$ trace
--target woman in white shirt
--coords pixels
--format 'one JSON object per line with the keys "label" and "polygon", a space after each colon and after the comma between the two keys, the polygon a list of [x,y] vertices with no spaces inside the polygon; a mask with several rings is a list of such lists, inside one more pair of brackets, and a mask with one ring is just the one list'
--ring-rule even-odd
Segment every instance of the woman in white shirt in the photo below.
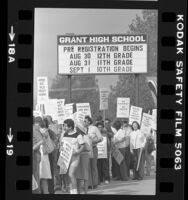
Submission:
{"label": "woman in white shirt", "polygon": [[134,157],[134,159],[133,180],[142,180],[144,176],[144,147],[146,142],[146,138],[142,132],[140,130],[140,124],[139,126],[138,122],[134,121],[132,124],[132,128],[133,130],[130,134],[130,150]]}

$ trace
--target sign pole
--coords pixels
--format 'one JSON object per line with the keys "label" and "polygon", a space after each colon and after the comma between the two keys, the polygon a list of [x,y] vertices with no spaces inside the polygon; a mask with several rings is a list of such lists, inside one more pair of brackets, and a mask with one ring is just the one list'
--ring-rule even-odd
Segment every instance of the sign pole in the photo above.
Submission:
{"label": "sign pole", "polygon": [[[71,90],[72,88],[71,83],[71,79],[72,75],[67,75],[68,79],[68,101],[70,104],[72,100],[71,97]],[[69,36],[71,36],[69,37],[76,35],[73,33],[67,33],[64,35]]]}
{"label": "sign pole", "polygon": [[68,75],[67,78],[68,76],[68,102],[71,103],[71,91],[72,93],[71,88],[72,90],[71,79],[72,75]]}
{"label": "sign pole", "polygon": [[105,110],[103,110],[103,120],[105,124]]}
{"label": "sign pole", "polygon": [[135,78],[136,90],[136,106],[140,107],[139,106],[139,74],[135,74]]}

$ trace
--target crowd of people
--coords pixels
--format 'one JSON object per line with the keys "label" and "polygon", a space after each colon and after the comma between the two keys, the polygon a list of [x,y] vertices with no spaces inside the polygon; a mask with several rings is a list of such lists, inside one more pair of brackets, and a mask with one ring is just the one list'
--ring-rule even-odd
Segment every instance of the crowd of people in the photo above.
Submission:
{"label": "crowd of people", "polygon": [[[66,119],[63,124],[59,124],[53,121],[51,116],[39,117],[34,117],[33,124],[33,193],[40,194],[53,194],[58,190],[62,190],[63,193],[78,194],[82,193],[87,194],[88,189],[95,189],[102,184],[109,184],[112,180],[127,181],[131,179],[141,181],[146,176],[150,176],[152,158],[156,164],[156,131],[152,129],[148,135],[143,134],[140,130],[140,126],[135,120],[130,126],[128,121],[122,121],[117,119],[112,122],[108,119],[93,122],[90,116],[86,116],[81,126],[71,119]],[[63,151],[63,144],[66,140],[73,146],[73,151],[68,170],[66,172],[58,165],[58,161],[61,151]],[[107,145],[107,158],[98,158],[98,151],[97,144],[103,141],[103,137],[106,137]],[[113,155],[114,149],[118,150],[122,154],[122,159],[119,164]]]}

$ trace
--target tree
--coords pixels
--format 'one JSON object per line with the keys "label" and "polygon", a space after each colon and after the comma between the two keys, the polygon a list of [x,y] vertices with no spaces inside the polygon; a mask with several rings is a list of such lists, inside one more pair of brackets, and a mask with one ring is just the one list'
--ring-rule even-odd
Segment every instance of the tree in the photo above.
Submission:
{"label": "tree", "polygon": [[[136,16],[136,17],[129,26],[129,29],[128,34],[147,34],[148,44],[148,73],[146,74],[140,74],[139,77],[139,104],[138,106],[142,107],[144,112],[149,112],[147,111],[153,108],[154,108],[154,104],[150,90],[147,84],[147,76],[156,76],[157,74],[157,11],[153,10],[143,10],[142,13],[142,17],[138,16]],[[111,92],[109,96],[109,100],[110,108],[106,113],[109,118],[113,119],[116,117],[117,101],[117,97],[130,97],[131,103],[132,105],[136,105],[135,92],[136,94],[135,75],[133,74],[127,74],[123,75],[119,75],[119,79],[116,85],[117,86],[111,87]]]}
{"label": "tree", "polygon": [[157,71],[157,29],[157,18],[158,20],[157,11],[155,10],[143,10],[142,13],[142,17],[138,16],[136,16],[136,17],[129,26],[129,30],[128,33],[133,34],[146,34],[148,39],[148,75],[156,75]]}

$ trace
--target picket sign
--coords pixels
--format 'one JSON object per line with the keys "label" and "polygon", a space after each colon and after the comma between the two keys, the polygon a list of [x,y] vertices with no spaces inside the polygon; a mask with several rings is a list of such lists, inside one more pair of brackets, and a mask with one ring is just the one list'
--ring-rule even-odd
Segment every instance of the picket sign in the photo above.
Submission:
{"label": "picket sign", "polygon": [[65,104],[64,107],[64,115],[63,120],[69,119],[73,119],[74,121],[73,108],[73,104]]}
{"label": "picket sign", "polygon": [[112,155],[118,164],[120,165],[122,161],[124,158],[122,154],[119,150],[119,149],[114,147],[112,150]]}
{"label": "picket sign", "polygon": [[72,157],[73,149],[72,145],[68,142],[67,141],[63,141],[63,145],[62,150],[60,153],[60,155],[57,163],[58,165],[59,166],[60,166],[63,172],[63,174],[66,174],[68,170],[70,163]]}
{"label": "picket sign", "polygon": [[117,100],[117,115],[116,113],[117,118],[128,118],[129,116],[130,100],[130,98],[122,98],[118,97]]}
{"label": "picket sign", "polygon": [[81,130],[82,132],[86,134],[87,133],[87,129],[84,125],[84,122],[85,114],[81,112],[76,112],[73,114],[74,120],[73,118],[75,125],[75,131],[77,131],[77,128]]}
{"label": "picket sign", "polygon": [[152,115],[145,113],[143,113],[141,125],[140,131],[146,136],[150,136],[149,135],[151,132],[152,127],[153,119]]}
{"label": "picket sign", "polygon": [[129,123],[131,126],[134,121],[135,121],[139,123],[140,126],[142,114],[142,108],[140,107],[132,106],[131,104],[129,119]]}
{"label": "picket sign", "polygon": [[75,112],[74,115],[74,120],[80,123],[83,123],[85,118],[85,114],[82,112]]}
{"label": "picket sign", "polygon": [[103,141],[102,141],[97,144],[98,152],[98,159],[105,158],[107,158],[107,137],[103,137]]}
{"label": "picket sign", "polygon": [[37,104],[42,104],[46,102],[49,98],[48,82],[48,78],[46,77],[37,77]]}
{"label": "picket sign", "polygon": [[57,99],[57,110],[58,124],[63,124],[64,118],[64,107],[65,99]]}
{"label": "picket sign", "polygon": [[91,118],[91,114],[90,103],[78,103],[77,102],[76,107],[77,112],[81,112],[85,114],[85,115],[89,115]]}
{"label": "picket sign", "polygon": [[153,117],[152,122],[152,128],[155,130],[157,130],[157,109],[153,109],[152,112],[152,119]]}
{"label": "picket sign", "polygon": [[108,97],[109,93],[108,89],[104,88],[100,88],[100,110],[107,110],[108,108]]}
{"label": "picket sign", "polygon": [[33,112],[33,116],[36,117],[42,117],[42,114],[40,110],[34,110]]}

